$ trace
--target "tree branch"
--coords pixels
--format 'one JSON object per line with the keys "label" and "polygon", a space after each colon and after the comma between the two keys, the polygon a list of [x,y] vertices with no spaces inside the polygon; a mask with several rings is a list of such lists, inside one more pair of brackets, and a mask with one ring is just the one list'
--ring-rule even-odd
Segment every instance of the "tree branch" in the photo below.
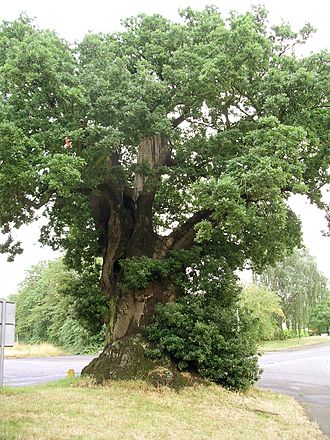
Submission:
{"label": "tree branch", "polygon": [[25,203],[27,207],[33,208],[37,210],[39,209],[47,203],[48,203],[51,198],[51,196],[54,194],[51,192],[45,192],[40,198],[38,202],[29,199],[25,197],[24,198],[23,203]]}
{"label": "tree branch", "polygon": [[195,233],[195,225],[201,221],[210,218],[211,212],[210,210],[203,210],[196,213],[185,222],[177,228],[170,234],[165,238],[166,245],[168,249],[188,249],[192,247],[194,243]]}
{"label": "tree branch", "polygon": [[174,129],[180,125],[181,123],[185,121],[186,117],[184,115],[180,115],[179,117],[173,120],[172,125],[173,129]]}

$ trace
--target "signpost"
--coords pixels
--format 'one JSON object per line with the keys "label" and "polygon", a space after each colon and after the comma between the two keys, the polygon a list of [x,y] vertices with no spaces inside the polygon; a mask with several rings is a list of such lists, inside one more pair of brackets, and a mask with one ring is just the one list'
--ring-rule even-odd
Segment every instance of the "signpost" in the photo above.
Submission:
{"label": "signpost", "polygon": [[15,337],[15,310],[16,308],[15,303],[5,300],[0,300],[0,363],[0,387],[4,386],[3,385],[4,369],[4,351],[5,347],[11,347],[14,345]]}

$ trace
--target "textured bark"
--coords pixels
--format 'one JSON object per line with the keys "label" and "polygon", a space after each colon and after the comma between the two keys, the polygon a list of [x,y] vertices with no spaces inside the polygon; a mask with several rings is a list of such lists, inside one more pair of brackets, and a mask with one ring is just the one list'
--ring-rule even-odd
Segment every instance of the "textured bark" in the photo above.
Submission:
{"label": "textured bark", "polygon": [[[174,231],[167,237],[157,236],[154,231],[153,224],[153,203],[160,177],[159,168],[167,164],[169,160],[168,144],[159,134],[141,141],[137,161],[137,170],[133,187],[129,188],[118,178],[111,178],[100,187],[100,191],[92,200],[95,223],[100,233],[100,244],[103,255],[103,264],[101,280],[102,291],[108,298],[110,309],[109,317],[107,323],[109,344],[101,355],[84,372],[100,379],[123,376],[117,372],[122,368],[127,368],[122,360],[127,358],[125,350],[125,341],[129,341],[141,334],[153,318],[157,304],[165,304],[176,300],[180,293],[179,289],[167,278],[148,284],[144,290],[126,290],[124,284],[124,277],[120,263],[123,259],[143,256],[161,260],[172,249],[189,249],[194,243],[194,225],[199,221],[207,217],[209,213],[205,212],[197,213]],[[144,360],[142,345],[140,343],[138,352]],[[114,164],[118,159],[114,157],[108,160],[110,164]],[[147,175],[139,174],[145,167],[148,171]],[[141,361],[141,368],[146,363]],[[153,363],[147,365],[155,367]]]}
{"label": "textured bark", "polygon": [[145,380],[155,386],[169,386],[178,389],[187,386],[204,383],[206,383],[195,375],[184,372],[179,372],[174,364],[169,358],[165,357],[156,360],[146,356],[146,350],[151,347],[141,335],[137,335],[119,340],[106,346],[102,354],[82,370],[82,375],[92,376],[97,383],[102,383],[107,380],[133,380],[131,379]]}
{"label": "textured bark", "polygon": [[[166,164],[169,155],[168,152],[168,141],[158,134],[142,140],[140,146],[138,153],[137,162],[138,164],[147,163],[150,169],[154,170],[159,167]],[[139,196],[143,191],[150,177],[142,174],[136,173],[135,177],[134,186],[134,200],[137,200]]]}
{"label": "textured bark", "polygon": [[[123,259],[144,256],[151,258],[159,258],[157,251],[162,240],[155,234],[153,226],[153,203],[160,176],[158,172],[158,168],[165,165],[168,159],[168,141],[158,134],[142,140],[139,149],[137,159],[138,170],[135,176],[133,188],[128,188],[123,180],[118,176],[110,178],[100,186],[99,191],[92,199],[92,204],[95,223],[100,235],[100,244],[103,256],[103,263],[101,279],[101,287],[103,294],[109,298],[110,314],[107,324],[109,332],[108,339],[112,341],[137,333],[149,323],[155,311],[155,303],[164,303],[175,300],[177,296],[177,289],[167,280],[157,284],[152,284],[142,291],[126,291],[123,287],[123,276],[120,263]],[[110,167],[119,163],[117,158],[114,154],[108,161]],[[149,170],[148,175],[141,174],[141,164]]]}
{"label": "textured bark", "polygon": [[117,305],[116,316],[113,329],[113,340],[116,340],[125,337],[134,335],[141,332],[151,321],[155,313],[155,308],[157,304],[164,304],[175,301],[178,296],[179,291],[170,281],[163,280],[158,283],[150,283],[146,289],[133,292],[123,290],[122,293],[118,299]]}

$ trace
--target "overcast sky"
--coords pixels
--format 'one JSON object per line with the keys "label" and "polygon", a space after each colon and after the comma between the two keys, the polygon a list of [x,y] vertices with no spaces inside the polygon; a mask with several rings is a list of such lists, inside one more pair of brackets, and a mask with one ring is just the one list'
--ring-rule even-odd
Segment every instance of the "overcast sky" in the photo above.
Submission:
{"label": "overcast sky", "polygon": [[[0,6],[0,20],[12,21],[23,12],[32,17],[40,27],[53,29],[61,36],[72,42],[80,40],[87,31],[101,32],[110,32],[120,30],[120,19],[143,12],[149,14],[158,13],[175,20],[177,16],[177,9],[189,6],[198,10],[209,4],[217,5],[225,13],[233,9],[244,11],[249,9],[250,5],[260,3],[264,4],[270,13],[270,23],[277,23],[282,19],[291,23],[294,28],[299,29],[305,22],[309,22],[319,30],[312,39],[304,48],[304,53],[329,48],[330,34],[329,18],[330,4],[329,0],[266,0],[262,2],[245,0],[169,0],[157,2],[153,0],[121,0],[115,3],[109,0],[95,0],[91,1],[63,0],[47,1],[43,0],[2,0]],[[0,256],[0,298],[16,291],[18,283],[23,280],[25,271],[32,265],[43,259],[52,259],[59,255],[49,249],[40,247],[37,243],[39,231],[39,224],[23,228],[18,234],[24,245],[25,251],[23,255],[17,257],[13,263],[7,263],[5,256]],[[320,232],[326,228],[326,224],[322,214],[317,208],[312,206],[302,197],[297,196],[292,201],[292,206],[300,216],[303,223],[305,242],[311,253],[317,257],[319,267],[330,279],[330,238],[324,238]]]}

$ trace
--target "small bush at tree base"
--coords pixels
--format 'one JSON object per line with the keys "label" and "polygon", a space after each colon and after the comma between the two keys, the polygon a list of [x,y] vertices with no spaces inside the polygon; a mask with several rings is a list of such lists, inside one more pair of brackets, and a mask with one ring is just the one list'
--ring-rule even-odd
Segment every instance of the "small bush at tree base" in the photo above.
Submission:
{"label": "small bush at tree base", "polygon": [[203,297],[184,296],[177,302],[158,307],[158,312],[153,323],[147,329],[147,338],[157,346],[149,351],[149,355],[155,357],[168,354],[176,363],[179,369],[187,369],[224,386],[230,389],[239,390],[245,390],[258,379],[260,371],[258,367],[257,348],[255,333],[251,330],[250,325],[246,318],[241,319],[238,315],[236,304],[225,308],[220,305],[216,300],[208,301]]}

